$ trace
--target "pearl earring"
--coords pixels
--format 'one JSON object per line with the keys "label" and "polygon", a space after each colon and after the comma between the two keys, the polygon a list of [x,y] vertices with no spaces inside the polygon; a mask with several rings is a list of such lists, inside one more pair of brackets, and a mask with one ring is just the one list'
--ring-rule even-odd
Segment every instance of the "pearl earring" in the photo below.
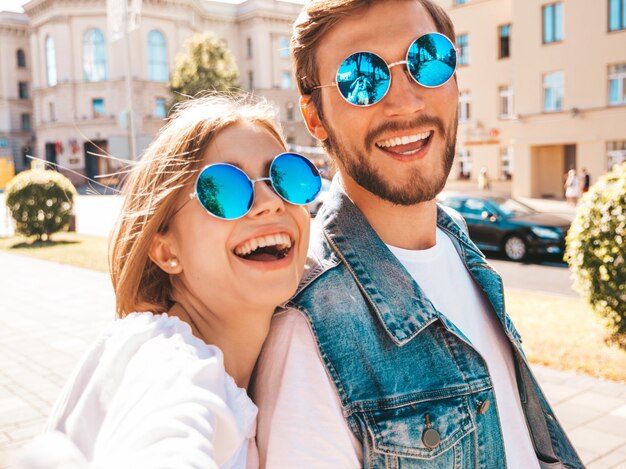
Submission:
{"label": "pearl earring", "polygon": [[173,258],[169,260],[169,267],[175,269],[173,268],[177,268],[179,266],[179,262],[178,259],[174,258]]}

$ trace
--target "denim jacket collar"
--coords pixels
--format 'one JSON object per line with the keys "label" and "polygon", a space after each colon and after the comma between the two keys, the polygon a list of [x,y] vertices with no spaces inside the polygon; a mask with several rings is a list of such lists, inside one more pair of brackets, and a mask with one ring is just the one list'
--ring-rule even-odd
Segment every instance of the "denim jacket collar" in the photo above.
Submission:
{"label": "denim jacket collar", "polygon": [[[439,318],[439,314],[420,288],[397,259],[389,250],[359,210],[345,193],[337,178],[333,183],[324,206],[318,215],[316,222],[321,224],[325,239],[329,242],[338,257],[344,262],[358,282],[393,342],[400,346],[411,340],[426,326]],[[465,260],[465,249],[471,249],[482,257],[480,252],[445,210],[438,206],[437,225],[451,235],[461,257]],[[372,270],[372,265],[378,266]]]}

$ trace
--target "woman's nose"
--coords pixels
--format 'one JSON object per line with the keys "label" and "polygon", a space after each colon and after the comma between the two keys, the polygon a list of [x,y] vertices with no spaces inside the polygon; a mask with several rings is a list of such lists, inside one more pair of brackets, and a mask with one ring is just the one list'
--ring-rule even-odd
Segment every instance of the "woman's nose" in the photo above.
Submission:
{"label": "woman's nose", "polygon": [[276,213],[282,213],[285,209],[285,201],[276,193],[269,180],[263,180],[255,183],[254,186],[255,193],[254,202],[249,214],[250,216],[255,217]]}

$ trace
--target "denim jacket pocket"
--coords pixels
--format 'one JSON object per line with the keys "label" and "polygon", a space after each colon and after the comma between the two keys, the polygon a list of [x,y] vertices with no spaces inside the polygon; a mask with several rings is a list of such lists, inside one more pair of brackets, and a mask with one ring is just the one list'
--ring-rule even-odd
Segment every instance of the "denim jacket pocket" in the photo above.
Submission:
{"label": "denim jacket pocket", "polygon": [[[453,397],[433,399],[405,404],[399,407],[378,408],[364,413],[368,428],[372,436],[373,450],[380,453],[402,457],[429,460],[437,458],[451,449],[475,429],[467,402],[467,396],[462,395]],[[467,444],[471,444],[472,438],[466,438]],[[467,453],[467,448],[462,452]]]}

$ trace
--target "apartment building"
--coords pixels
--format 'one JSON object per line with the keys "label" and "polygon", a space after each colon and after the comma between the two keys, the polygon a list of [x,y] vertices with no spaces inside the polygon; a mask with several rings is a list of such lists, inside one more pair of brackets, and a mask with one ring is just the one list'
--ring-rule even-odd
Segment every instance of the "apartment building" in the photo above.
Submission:
{"label": "apartment building", "polygon": [[593,181],[614,165],[626,159],[626,0],[436,0],[451,16],[457,31],[459,103],[459,126],[456,164],[450,177],[476,179],[482,167],[486,168],[491,178],[510,179],[513,194],[521,196],[563,198],[564,174],[570,169],[588,169]]}
{"label": "apartment building", "polygon": [[32,112],[32,82],[31,78],[32,64],[30,52],[29,29],[27,20],[23,15],[9,12],[0,12],[0,164],[0,173],[5,173],[4,169],[9,166],[13,167],[21,165],[25,154],[31,152],[35,141]]}
{"label": "apartment building", "polygon": [[[25,4],[23,14],[12,14],[21,29],[13,44],[3,44],[1,78],[11,82],[13,100],[18,98],[17,82],[26,81],[28,97],[22,102],[32,114],[28,144],[17,142],[10,144],[21,148],[14,153],[16,169],[20,170],[29,164],[22,156],[26,149],[38,156],[69,170],[64,172],[77,184],[85,183],[82,175],[92,178],[115,172],[121,165],[114,160],[98,156],[109,154],[121,159],[135,159],[146,148],[164,122],[169,96],[167,85],[178,53],[183,52],[185,42],[196,32],[209,32],[222,39],[233,54],[239,69],[241,87],[271,100],[277,108],[288,142],[298,146],[311,146],[313,142],[298,115],[298,96],[289,56],[289,40],[292,24],[302,5],[276,0],[249,0],[237,5],[209,0],[148,0],[128,2],[133,26],[127,38],[117,38],[107,19],[107,0],[32,0]],[[19,76],[5,73],[12,66],[19,48],[29,57],[26,69]],[[131,102],[136,154],[130,155],[129,101]],[[22,131],[28,123],[18,121],[27,111],[13,110],[13,119]],[[127,69],[130,77],[130,100],[127,85]],[[133,9],[139,6],[142,10],[133,18]]]}

